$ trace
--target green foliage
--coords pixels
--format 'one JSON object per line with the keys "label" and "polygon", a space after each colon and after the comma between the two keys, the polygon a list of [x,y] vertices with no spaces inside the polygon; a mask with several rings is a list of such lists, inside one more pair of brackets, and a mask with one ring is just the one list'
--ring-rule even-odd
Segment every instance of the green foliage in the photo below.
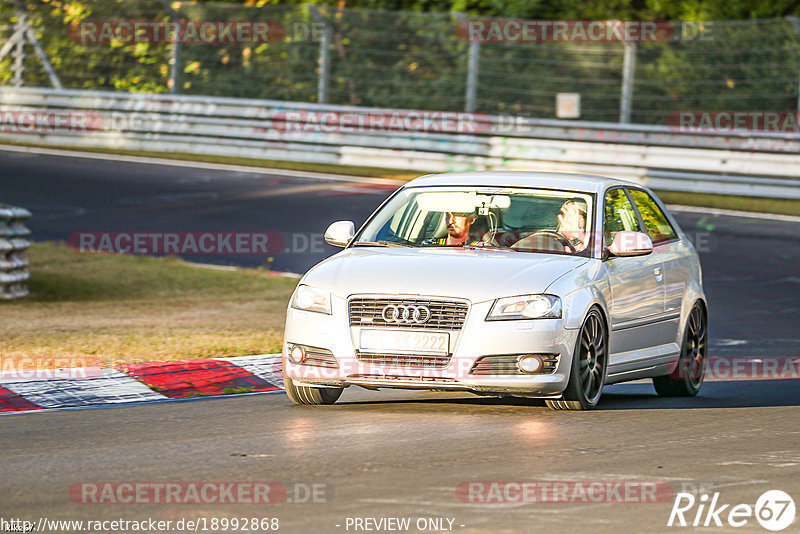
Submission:
{"label": "green foliage", "polygon": [[[240,0],[222,4],[149,0],[26,0],[32,23],[65,88],[169,93],[171,63],[178,54],[177,92],[187,94],[314,102],[318,96],[321,20],[330,28],[328,103],[336,104],[435,110],[464,109],[469,44],[457,31],[461,17],[498,17],[555,20],[645,20],[698,21],[782,17],[798,13],[799,0],[681,0],[594,0],[571,4],[548,0],[366,0],[348,2],[346,11],[336,0],[317,1],[316,11],[304,1],[275,3],[264,0]],[[675,111],[697,109],[787,110],[796,107],[800,62],[799,26],[781,18],[706,24],[707,37],[637,45],[633,108],[633,122],[664,124]],[[582,96],[582,119],[612,121],[618,119],[623,47],[619,42],[591,42],[501,43],[492,42],[480,44],[477,111],[553,118],[557,92],[579,92]],[[178,51],[171,43],[87,43],[74,39],[69,27],[82,20],[169,21],[177,17],[185,21],[261,21],[285,27],[285,38],[267,43],[181,44]],[[25,86],[49,86],[49,79],[31,50],[26,57]],[[16,17],[11,1],[0,3],[0,43],[11,35]],[[13,74],[11,57],[0,63],[0,85],[10,84]]]}
{"label": "green foliage", "polygon": [[[76,24],[83,20],[165,20],[162,3],[157,0],[145,0],[134,2],[119,0],[89,1],[54,1],[47,2],[31,0],[26,3],[32,26],[54,68],[66,82],[65,86],[72,88],[119,90],[138,92],[165,92],[169,57],[169,46],[162,43],[138,43],[134,45],[115,43],[83,43],[72,30]],[[49,80],[35,55],[30,50],[26,58],[25,86],[49,86]],[[0,11],[0,21],[13,25],[17,19],[11,2],[4,2]],[[10,65],[6,60],[0,73],[0,84],[8,84],[12,75]]]}

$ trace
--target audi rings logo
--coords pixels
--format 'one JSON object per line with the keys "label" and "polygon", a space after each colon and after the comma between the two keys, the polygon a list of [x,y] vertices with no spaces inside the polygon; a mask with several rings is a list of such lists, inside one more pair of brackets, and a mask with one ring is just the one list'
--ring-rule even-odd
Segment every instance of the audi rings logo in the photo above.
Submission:
{"label": "audi rings logo", "polygon": [[383,308],[382,315],[383,320],[387,323],[418,324],[424,324],[430,319],[431,315],[430,309],[426,306],[408,305],[401,305],[389,304]]}

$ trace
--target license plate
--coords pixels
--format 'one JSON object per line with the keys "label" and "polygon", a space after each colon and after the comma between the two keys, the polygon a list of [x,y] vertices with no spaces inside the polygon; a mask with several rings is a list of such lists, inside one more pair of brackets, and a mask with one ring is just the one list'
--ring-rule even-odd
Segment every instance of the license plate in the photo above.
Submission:
{"label": "license plate", "polygon": [[449,353],[449,333],[415,332],[392,330],[365,329],[360,332],[360,350],[369,352],[388,353],[433,354],[445,355]]}

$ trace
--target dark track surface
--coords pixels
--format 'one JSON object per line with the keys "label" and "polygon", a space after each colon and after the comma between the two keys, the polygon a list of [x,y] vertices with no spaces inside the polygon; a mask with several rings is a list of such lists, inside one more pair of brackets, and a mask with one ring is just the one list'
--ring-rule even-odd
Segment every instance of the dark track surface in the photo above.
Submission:
{"label": "dark track surface", "polygon": [[[609,386],[597,412],[575,414],[551,412],[538,401],[483,399],[464,394],[346,391],[338,406],[320,408],[294,407],[284,395],[263,395],[180,403],[24,415],[0,418],[0,517],[84,519],[279,516],[284,532],[345,532],[346,517],[455,517],[455,532],[664,532],[672,504],[547,504],[495,507],[464,504],[455,497],[455,486],[469,480],[661,480],[674,484],[717,485],[724,503],[751,503],[768,488],[788,491],[800,506],[800,380],[708,382],[698,398],[678,401],[658,398],[649,382]],[[362,222],[390,191],[358,184],[60,157],[26,155],[0,151],[0,201],[27,207],[37,214],[29,223],[37,240],[65,239],[73,232],[122,231],[241,231],[321,234],[328,223],[342,218]],[[800,223],[678,212],[679,223],[699,241],[710,312],[711,355],[721,357],[800,356]],[[79,481],[257,481],[329,485],[328,503],[262,506],[93,506],[72,504],[66,491]],[[271,268],[301,272],[335,249],[327,247],[323,253],[276,254]],[[262,256],[195,258],[214,263],[264,265]],[[736,532],[765,532],[754,519]],[[785,532],[798,532],[797,522]]]}

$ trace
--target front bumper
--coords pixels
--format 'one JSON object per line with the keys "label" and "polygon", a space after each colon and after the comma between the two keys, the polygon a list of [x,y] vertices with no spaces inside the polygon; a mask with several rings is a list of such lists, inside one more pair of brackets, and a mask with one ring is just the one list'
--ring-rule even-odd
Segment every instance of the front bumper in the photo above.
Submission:
{"label": "front bumper", "polygon": [[[359,328],[350,326],[346,299],[333,297],[331,315],[288,309],[283,349],[283,373],[300,385],[343,387],[355,385],[371,388],[391,388],[470,391],[481,394],[544,397],[559,397],[566,387],[572,362],[572,353],[576,344],[578,330],[564,329],[561,319],[548,319],[488,322],[484,320],[492,305],[491,301],[471,305],[462,330],[452,334],[450,363],[444,368],[428,368],[365,363],[358,360],[356,352]],[[475,375],[470,372],[480,357],[506,354],[558,354],[558,362],[553,372],[542,374]],[[295,344],[326,349],[332,352],[338,368],[324,367],[292,363],[287,357],[288,347]]]}

